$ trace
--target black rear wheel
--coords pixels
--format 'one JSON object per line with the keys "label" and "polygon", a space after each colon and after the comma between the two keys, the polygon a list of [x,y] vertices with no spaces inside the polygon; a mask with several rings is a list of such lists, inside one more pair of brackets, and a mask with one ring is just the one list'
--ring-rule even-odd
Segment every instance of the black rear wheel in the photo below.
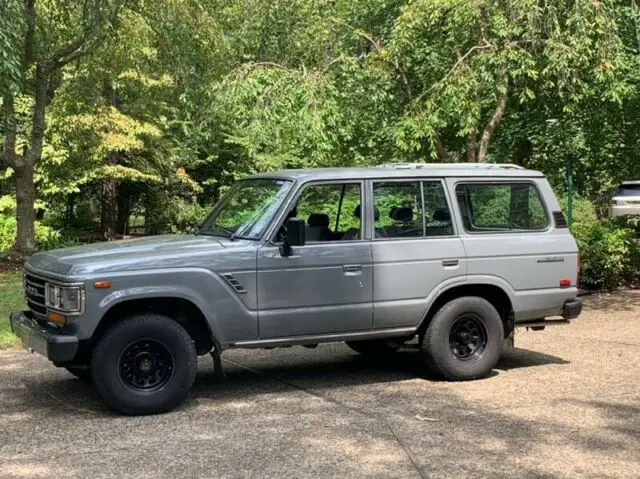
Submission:
{"label": "black rear wheel", "polygon": [[96,387],[108,406],[119,412],[132,415],[151,414],[169,411],[185,399],[194,381],[197,367],[197,358],[194,343],[185,329],[170,318],[154,314],[140,314],[122,321],[108,330],[98,343],[93,353],[91,369]]}
{"label": "black rear wheel", "polygon": [[443,306],[433,318],[421,340],[421,350],[430,369],[449,380],[467,380],[486,376],[496,365],[501,355],[504,336],[504,329],[501,317],[491,303],[480,297],[462,297],[453,300]]}

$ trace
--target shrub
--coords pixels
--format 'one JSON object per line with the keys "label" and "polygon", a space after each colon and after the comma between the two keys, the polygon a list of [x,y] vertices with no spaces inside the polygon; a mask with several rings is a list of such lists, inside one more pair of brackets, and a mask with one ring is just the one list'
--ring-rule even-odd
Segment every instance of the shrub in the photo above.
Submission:
{"label": "shrub", "polygon": [[591,221],[574,223],[573,232],[578,243],[581,259],[581,285],[588,289],[609,289],[624,285],[636,283],[639,278],[637,269],[640,252],[635,237],[634,231],[628,228],[620,227],[611,221]]}
{"label": "shrub", "polygon": [[211,208],[201,206],[196,203],[189,202],[179,197],[158,196],[154,198],[152,202],[147,203],[145,211],[145,227],[148,234],[174,233],[179,232],[186,233],[194,231],[205,219]]}
{"label": "shrub", "polygon": [[[48,250],[62,247],[70,245],[71,241],[63,237],[59,231],[44,225],[36,221],[36,247],[40,250]],[[17,222],[15,217],[3,214],[0,214],[0,251],[5,251],[13,248],[15,244],[15,240],[17,229]]]}

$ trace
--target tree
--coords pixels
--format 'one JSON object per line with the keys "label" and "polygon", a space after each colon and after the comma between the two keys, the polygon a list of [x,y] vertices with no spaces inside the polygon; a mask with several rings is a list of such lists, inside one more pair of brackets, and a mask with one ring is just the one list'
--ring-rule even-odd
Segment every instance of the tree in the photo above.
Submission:
{"label": "tree", "polygon": [[615,4],[607,0],[578,0],[571,2],[557,0],[541,3],[534,0],[517,0],[506,2],[488,2],[472,0],[418,0],[407,5],[398,18],[389,49],[406,72],[413,91],[419,92],[407,105],[407,110],[398,138],[400,147],[406,150],[420,149],[427,142],[432,156],[445,160],[464,158],[472,162],[488,162],[490,144],[501,122],[505,119],[510,107],[531,101],[541,94],[548,99],[553,98],[566,106],[582,97],[592,95],[597,87],[608,95],[616,95],[615,78],[620,69],[622,46],[616,33]]}
{"label": "tree", "polygon": [[[71,63],[78,61],[103,42],[116,26],[117,20],[125,5],[121,0],[86,0],[82,1],[26,0],[20,9],[15,0],[11,0],[10,6],[15,16],[8,19],[22,19],[24,24],[24,35],[19,37],[14,34],[9,37],[12,52],[20,51],[21,69],[13,75],[13,88],[4,88],[2,93],[4,128],[3,163],[5,167],[12,168],[14,173],[17,205],[17,226],[16,249],[22,253],[29,254],[35,250],[35,216],[34,205],[36,194],[34,178],[34,170],[41,158],[46,126],[46,110],[62,81],[62,69]],[[26,103],[31,113],[30,120],[19,125],[16,102]]]}

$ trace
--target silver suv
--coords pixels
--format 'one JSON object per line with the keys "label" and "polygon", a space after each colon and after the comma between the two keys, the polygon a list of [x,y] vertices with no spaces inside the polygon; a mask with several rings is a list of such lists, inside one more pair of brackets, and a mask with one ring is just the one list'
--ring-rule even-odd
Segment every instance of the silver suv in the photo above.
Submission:
{"label": "silver suv", "polygon": [[11,314],[12,328],[27,349],[38,352],[79,377],[91,379],[109,407],[126,414],[146,414],[170,410],[186,397],[196,375],[197,355],[212,354],[217,370],[222,373],[221,352],[231,348],[269,348],[296,345],[312,347],[322,342],[342,341],[359,354],[378,356],[392,354],[411,340],[420,351],[415,358],[448,380],[467,380],[487,375],[499,360],[504,345],[512,345],[515,327],[539,329],[578,317],[582,307],[577,297],[578,254],[576,245],[551,188],[541,173],[505,165],[414,165],[398,164],[372,168],[291,170],[256,175],[237,182],[213,210],[195,235],[175,235],[84,246],[37,254],[27,263],[24,283],[29,310]]}
{"label": "silver suv", "polygon": [[640,181],[625,181],[620,185],[611,201],[610,212],[610,216],[612,217],[628,215],[640,215]]}

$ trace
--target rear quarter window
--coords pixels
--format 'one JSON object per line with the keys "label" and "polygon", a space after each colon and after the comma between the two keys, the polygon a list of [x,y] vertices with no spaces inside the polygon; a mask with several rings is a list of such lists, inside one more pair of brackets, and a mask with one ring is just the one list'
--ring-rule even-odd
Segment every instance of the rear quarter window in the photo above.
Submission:
{"label": "rear quarter window", "polygon": [[531,183],[516,182],[510,183],[479,183],[457,184],[456,189],[456,194],[465,230],[472,232],[501,232],[524,231],[538,231],[546,229],[549,225],[549,218],[537,188]]}
{"label": "rear quarter window", "polygon": [[622,196],[640,196],[640,184],[626,184],[620,186],[617,191],[615,196],[621,197]]}

